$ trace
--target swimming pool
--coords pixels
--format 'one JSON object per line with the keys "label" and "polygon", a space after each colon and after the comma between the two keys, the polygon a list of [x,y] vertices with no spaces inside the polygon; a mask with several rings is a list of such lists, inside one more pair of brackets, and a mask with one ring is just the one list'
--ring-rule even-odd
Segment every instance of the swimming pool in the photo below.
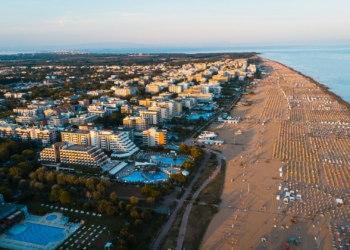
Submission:
{"label": "swimming pool", "polygon": [[[150,158],[156,162],[158,162],[163,163],[169,165],[173,164],[178,165],[182,165],[183,162],[187,160],[188,160],[188,158],[182,157],[176,157],[176,158],[160,156],[159,155],[150,156],[152,157]],[[175,162],[174,160],[175,158]]]}
{"label": "swimming pool", "polygon": [[147,183],[155,181],[164,181],[168,179],[169,178],[168,175],[162,172],[157,172],[153,174],[146,172],[144,174],[146,178],[143,176],[141,171],[136,171],[130,175],[123,178],[121,179],[127,182],[142,182]]}
{"label": "swimming pool", "polygon": [[[45,246],[52,242],[56,242],[65,239],[66,235],[63,228],[54,227],[45,225],[27,222],[26,224],[18,224],[9,229],[5,234],[7,239],[35,244]],[[26,229],[22,226],[26,226]]]}
{"label": "swimming pool", "polygon": [[164,181],[168,179],[168,175],[162,172],[157,172],[153,174],[149,173],[146,172],[145,174],[146,178],[150,181]]}
{"label": "swimming pool", "polygon": [[136,171],[130,175],[123,178],[121,178],[125,181],[130,182],[142,182],[146,180],[142,175],[142,172],[138,171]]}
{"label": "swimming pool", "polygon": [[205,113],[201,114],[192,114],[188,116],[187,117],[188,120],[197,120],[201,118],[202,117],[203,119],[207,119],[213,115],[213,113]]}
{"label": "swimming pool", "polygon": [[54,214],[47,216],[46,219],[47,221],[51,221],[57,219],[58,216]]}

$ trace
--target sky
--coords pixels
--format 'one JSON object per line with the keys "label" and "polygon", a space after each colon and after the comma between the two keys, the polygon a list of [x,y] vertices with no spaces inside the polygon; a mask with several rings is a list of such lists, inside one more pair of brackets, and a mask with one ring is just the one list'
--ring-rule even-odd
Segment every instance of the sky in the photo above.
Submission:
{"label": "sky", "polygon": [[46,48],[55,47],[66,48],[74,46],[97,46],[102,44],[107,47],[157,46],[172,47],[198,47],[213,46],[220,47],[248,45],[263,45],[328,44],[350,43],[350,1],[346,0],[237,0],[101,0],[92,1],[88,0],[2,0],[0,4],[0,49],[39,48]]}

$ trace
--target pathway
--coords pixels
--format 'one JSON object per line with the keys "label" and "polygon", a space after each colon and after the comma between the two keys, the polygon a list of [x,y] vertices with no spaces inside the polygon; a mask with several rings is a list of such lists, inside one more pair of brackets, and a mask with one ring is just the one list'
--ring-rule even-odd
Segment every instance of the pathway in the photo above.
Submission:
{"label": "pathway", "polygon": [[206,153],[204,160],[203,160],[201,165],[197,172],[197,173],[190,184],[187,188],[183,196],[172,213],[168,221],[163,228],[158,237],[153,245],[152,249],[159,249],[160,244],[164,237],[167,234],[175,219],[184,202],[188,196],[191,191],[193,186],[199,177],[206,164],[209,159],[210,155],[209,153]]}
{"label": "pathway", "polygon": [[[179,236],[178,238],[176,250],[181,250],[183,245],[184,237],[186,231],[188,219],[192,206],[192,201],[191,201],[189,205],[187,206],[183,216],[182,221],[179,232]],[[200,193],[210,182],[219,172],[221,168],[221,161],[222,157],[221,154],[218,153],[214,151],[211,151],[216,154],[218,162],[218,167],[217,165],[216,169],[208,179],[198,188],[194,194],[193,193],[192,199],[193,200],[197,198],[197,197]]]}

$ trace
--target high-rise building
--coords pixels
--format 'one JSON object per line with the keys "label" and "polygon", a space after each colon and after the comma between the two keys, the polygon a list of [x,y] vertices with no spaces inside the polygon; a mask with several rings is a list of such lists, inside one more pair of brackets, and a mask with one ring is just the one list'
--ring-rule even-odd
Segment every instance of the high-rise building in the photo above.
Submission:
{"label": "high-rise building", "polygon": [[156,108],[158,107],[152,107],[148,110],[144,111],[139,111],[140,116],[143,118],[147,118],[148,124],[152,124],[155,125],[159,123],[160,121],[160,111]]}
{"label": "high-rise building", "polygon": [[49,148],[45,148],[41,151],[39,160],[44,163],[59,163],[75,165],[80,165],[90,167],[99,167],[111,161],[106,154],[102,150],[95,146],[88,146],[76,145],[71,143],[63,142],[59,142],[54,144]]}
{"label": "high-rise building", "polygon": [[143,132],[142,131],[143,140],[143,144],[146,146],[152,146],[165,145],[167,142],[167,131],[162,129],[158,129],[153,127]]}
{"label": "high-rise building", "polygon": [[119,151],[126,152],[130,155],[139,150],[130,138],[128,132],[114,132],[110,130],[100,130],[94,129],[96,130],[79,130],[65,131],[61,133],[62,138],[62,142],[67,142],[79,145],[90,146],[95,146],[102,149],[110,151]]}

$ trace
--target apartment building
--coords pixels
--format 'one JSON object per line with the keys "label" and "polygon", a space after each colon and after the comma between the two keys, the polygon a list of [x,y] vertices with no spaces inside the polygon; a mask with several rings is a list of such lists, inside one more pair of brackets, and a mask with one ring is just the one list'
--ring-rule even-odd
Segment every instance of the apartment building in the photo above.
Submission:
{"label": "apartment building", "polygon": [[121,113],[130,114],[134,113],[133,112],[132,106],[128,105],[125,105],[121,106]]}
{"label": "apartment building", "polygon": [[180,93],[184,90],[183,89],[181,85],[177,85],[171,84],[173,85],[169,85],[169,92],[176,93]]}
{"label": "apartment building", "polygon": [[130,95],[136,95],[138,91],[138,89],[134,87],[125,87],[123,88],[115,88],[115,95],[118,96],[122,96],[124,97]]}
{"label": "apartment building", "polygon": [[58,133],[58,129],[55,127],[46,126],[40,127],[35,126],[31,127],[27,127],[23,126],[24,127],[18,127],[14,129],[14,136],[19,139],[24,140],[36,140],[44,145],[47,144],[55,143],[57,141]]}
{"label": "apartment building", "polygon": [[90,167],[99,167],[111,161],[106,154],[99,148],[95,146],[87,146],[77,145],[65,142],[59,142],[54,144],[53,144],[51,148],[46,148],[41,151],[40,156],[40,161],[46,163],[59,163],[76,165],[80,165]]}
{"label": "apartment building", "polygon": [[47,119],[47,124],[50,125],[61,126],[69,122],[69,119],[67,117],[63,116],[51,116],[51,117],[48,121]]}
{"label": "apartment building", "polygon": [[196,98],[198,102],[212,102],[213,100],[213,94],[211,93],[204,94],[202,93],[197,94],[193,93],[181,93],[180,92],[179,97],[183,98],[190,97]]}
{"label": "apartment building", "polygon": [[9,124],[5,122],[1,121],[0,122],[0,138],[9,138],[15,135],[15,128],[18,126],[14,124]]}
{"label": "apartment building", "polygon": [[73,125],[81,125],[89,123],[97,119],[98,117],[98,115],[89,113],[90,114],[77,115],[76,117],[72,118],[69,119],[69,123],[71,123]]}
{"label": "apartment building", "polygon": [[137,131],[141,131],[149,129],[148,128],[148,118],[137,116],[127,116],[127,117],[123,119],[123,126],[127,128],[131,128]]}
{"label": "apartment building", "polygon": [[162,129],[158,129],[154,127],[142,132],[143,144],[143,145],[148,146],[152,146],[165,145],[167,142],[167,131]]}
{"label": "apartment building", "polygon": [[147,86],[146,84],[145,92],[150,92],[148,93],[154,94],[158,93],[162,88],[161,86],[153,84],[148,84]]}
{"label": "apartment building", "polygon": [[4,97],[7,98],[14,98],[18,99],[22,98],[28,94],[24,93],[18,93],[8,92],[4,94]]}
{"label": "apartment building", "polygon": [[16,122],[21,124],[26,125],[34,124],[35,120],[33,117],[29,116],[17,116],[15,119]]}
{"label": "apartment building", "polygon": [[20,116],[29,116],[31,117],[38,114],[38,112],[37,108],[30,108],[22,107],[18,107],[14,109],[13,108],[13,112]]}
{"label": "apartment building", "polygon": [[139,150],[129,137],[129,133],[120,131],[121,132],[115,132],[108,130],[100,130],[94,129],[96,130],[74,130],[61,132],[62,142],[67,142],[79,145],[88,146],[95,146],[102,149],[106,150],[115,151],[121,151],[126,152],[131,155]]}
{"label": "apartment building", "polygon": [[48,109],[44,111],[45,117],[51,117],[53,115],[61,115],[63,113],[75,113],[75,106],[70,104],[66,104],[61,106],[60,106],[50,109]]}
{"label": "apartment building", "polygon": [[117,127],[112,129],[114,130],[112,131],[117,132],[123,132],[127,134],[130,140],[134,142],[135,137],[134,134],[134,129],[132,128],[121,127]]}
{"label": "apartment building", "polygon": [[139,111],[140,116],[147,119],[148,124],[154,124],[154,125],[159,123],[161,119],[160,115],[160,111],[158,109],[154,110],[154,108],[158,108],[157,107],[153,107],[152,106],[153,110],[151,110]]}
{"label": "apartment building", "polygon": [[91,145],[105,150],[112,151],[126,152],[128,157],[129,156],[133,154],[139,150],[129,137],[128,133],[124,132],[116,132],[104,130],[102,131],[90,131],[91,137]]}
{"label": "apartment building", "polygon": [[74,144],[83,145],[91,145],[91,138],[90,131],[88,130],[72,130],[68,131],[65,131],[61,132],[61,136],[62,142],[69,142]]}

